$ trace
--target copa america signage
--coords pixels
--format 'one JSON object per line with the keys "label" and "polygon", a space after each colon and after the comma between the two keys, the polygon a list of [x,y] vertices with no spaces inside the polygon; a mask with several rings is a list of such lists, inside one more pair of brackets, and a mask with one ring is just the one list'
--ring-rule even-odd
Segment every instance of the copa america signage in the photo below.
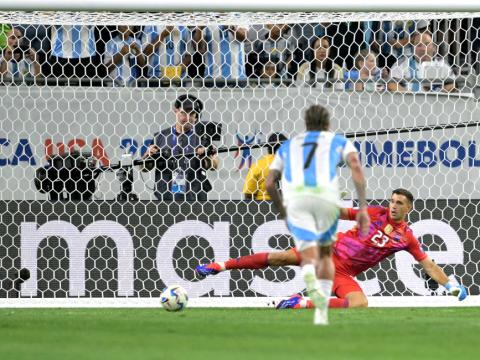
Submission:
{"label": "copa america signage", "polygon": [[[176,264],[182,259],[192,267],[201,260],[196,258],[189,259],[178,246],[187,238],[203,239],[202,247],[210,249],[215,260],[222,260],[238,254],[238,242],[243,224],[239,221],[242,210],[232,204],[211,204],[213,210],[220,211],[223,207],[232,216],[229,222],[214,214],[210,216],[215,221],[186,219],[182,212],[185,208],[179,207],[174,212],[175,220],[166,226],[160,226],[164,231],[152,239],[153,248],[144,244],[138,234],[148,234],[152,229],[152,224],[147,222],[146,214],[136,214],[139,220],[133,233],[128,229],[129,225],[121,221],[96,220],[79,229],[79,225],[63,220],[50,220],[40,224],[30,221],[22,221],[19,226],[21,266],[30,270],[31,278],[22,285],[21,296],[34,297],[41,296],[44,289],[40,289],[38,274],[43,274],[38,264],[38,258],[42,248],[49,247],[46,239],[54,237],[61,238],[68,255],[68,286],[68,296],[83,297],[95,289],[87,289],[85,276],[94,277],[86,268],[87,249],[92,250],[92,240],[99,237],[109,238],[113,243],[109,246],[116,249],[116,273],[114,296],[127,297],[141,297],[147,281],[156,283],[150,285],[150,291],[160,291],[165,284],[179,284],[187,289],[191,297],[208,296],[234,296],[246,292],[269,296],[286,296],[302,290],[304,286],[298,268],[292,267],[293,275],[281,282],[275,275],[253,275],[248,271],[242,272],[243,282],[233,279],[231,271],[200,280],[185,276],[187,269],[179,270]],[[425,286],[425,281],[415,270],[413,257],[404,251],[394,255],[395,262],[383,262],[383,270],[399,274],[392,289],[385,280],[377,276],[359,281],[367,295],[404,295],[415,294],[422,295],[433,294]],[[478,263],[480,259],[466,256],[464,246],[456,230],[443,221],[432,219],[422,219],[413,222],[411,228],[417,237],[422,238],[426,235],[440,239],[441,250],[427,251],[428,255],[442,266],[465,267],[464,259]],[[285,224],[269,215],[264,221],[249,224],[255,229],[248,238],[244,236],[244,244],[250,244],[248,252],[275,251],[270,242],[272,238],[289,234]],[[267,204],[251,204],[249,210],[258,215],[268,208]],[[339,231],[351,228],[353,222],[341,221]],[[142,264],[148,260],[154,262],[153,269],[144,269]],[[96,212],[90,207],[90,213],[97,218],[106,216]],[[141,259],[135,254],[148,253]],[[479,290],[470,287],[470,294]],[[63,209],[68,213],[72,210],[67,207]],[[107,285],[107,290],[112,291],[111,285]],[[72,214],[75,223],[78,219]],[[461,279],[464,284],[469,280]],[[288,248],[288,242],[282,245]]]}

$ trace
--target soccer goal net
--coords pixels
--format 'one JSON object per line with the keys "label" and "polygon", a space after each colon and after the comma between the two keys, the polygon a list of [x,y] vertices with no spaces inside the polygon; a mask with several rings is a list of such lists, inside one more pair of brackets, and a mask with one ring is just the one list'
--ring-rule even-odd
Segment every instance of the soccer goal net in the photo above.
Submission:
{"label": "soccer goal net", "polygon": [[[264,200],[264,173],[269,141],[278,139],[280,133],[288,138],[304,130],[303,112],[314,103],[325,105],[331,113],[333,130],[350,138],[360,152],[368,184],[368,203],[387,206],[393,188],[407,188],[417,198],[408,219],[412,230],[430,256],[453,281],[463,284],[472,296],[464,303],[478,305],[480,253],[479,236],[480,90],[480,13],[372,12],[186,12],[0,11],[0,306],[157,306],[160,292],[167,285],[178,284],[187,289],[192,304],[202,306],[266,306],[273,298],[286,297],[305,288],[298,267],[227,271],[204,278],[195,273],[196,265],[263,252],[290,249],[294,244],[286,226],[269,200]],[[356,277],[373,306],[457,305],[456,299],[445,296],[445,288],[428,279],[410,254],[402,250]],[[357,205],[347,168],[338,170],[346,207]],[[219,149],[218,155],[201,156],[196,148]],[[338,231],[345,231],[355,224],[342,220]]]}

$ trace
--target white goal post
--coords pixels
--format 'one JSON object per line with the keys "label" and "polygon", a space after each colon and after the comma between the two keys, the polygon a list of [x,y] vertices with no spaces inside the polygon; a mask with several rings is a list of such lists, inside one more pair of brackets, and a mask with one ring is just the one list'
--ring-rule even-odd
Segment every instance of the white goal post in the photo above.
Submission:
{"label": "white goal post", "polygon": [[[452,3],[426,0],[401,2],[341,0],[331,3],[316,1],[228,1],[78,0],[64,1],[4,0],[0,2],[0,242],[0,307],[156,307],[162,287],[176,283],[187,289],[192,307],[266,307],[304,288],[298,267],[257,270],[234,270],[203,279],[193,269],[201,263],[290,248],[294,242],[269,201],[245,200],[244,182],[251,165],[268,153],[264,145],[271,133],[282,133],[289,137],[303,131],[302,113],[310,104],[321,103],[331,111],[334,131],[345,134],[359,150],[368,180],[368,199],[372,205],[386,205],[392,190],[401,187],[411,190],[416,198],[408,223],[430,257],[443,268],[451,281],[465,284],[471,296],[460,303],[427,278],[410,255],[400,251],[357,277],[372,307],[480,306],[480,247],[479,242],[480,166],[480,2],[463,0]],[[140,161],[161,130],[173,129],[177,96],[191,94],[202,101],[201,121],[221,124],[221,133],[198,138],[222,149],[243,146],[238,152],[221,152],[219,169],[201,172],[212,188],[207,199],[158,200],[160,171],[143,172],[131,162]],[[339,180],[343,188],[352,189],[348,172],[342,167]],[[354,191],[347,191],[345,206],[356,206]],[[353,227],[351,222],[341,221],[339,232]],[[29,270],[29,278],[19,281],[19,272]],[[190,139],[181,151],[193,150]]]}

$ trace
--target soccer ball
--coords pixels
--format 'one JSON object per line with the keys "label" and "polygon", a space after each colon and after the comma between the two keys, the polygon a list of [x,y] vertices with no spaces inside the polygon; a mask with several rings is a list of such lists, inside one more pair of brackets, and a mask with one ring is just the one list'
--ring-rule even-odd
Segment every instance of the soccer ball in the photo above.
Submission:
{"label": "soccer ball", "polygon": [[178,285],[170,285],[162,291],[161,296],[161,303],[164,308],[168,311],[180,311],[184,309],[187,305],[188,301],[188,295],[185,289]]}

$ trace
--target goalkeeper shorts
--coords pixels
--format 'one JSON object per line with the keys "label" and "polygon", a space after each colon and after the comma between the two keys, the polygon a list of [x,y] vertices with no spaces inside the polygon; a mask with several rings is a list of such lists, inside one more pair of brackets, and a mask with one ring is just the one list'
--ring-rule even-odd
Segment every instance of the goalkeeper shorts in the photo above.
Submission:
{"label": "goalkeeper shorts", "polygon": [[363,292],[363,291],[357,281],[351,276],[347,274],[342,273],[337,270],[335,274],[332,291],[338,298],[345,298],[349,293],[356,292]]}

